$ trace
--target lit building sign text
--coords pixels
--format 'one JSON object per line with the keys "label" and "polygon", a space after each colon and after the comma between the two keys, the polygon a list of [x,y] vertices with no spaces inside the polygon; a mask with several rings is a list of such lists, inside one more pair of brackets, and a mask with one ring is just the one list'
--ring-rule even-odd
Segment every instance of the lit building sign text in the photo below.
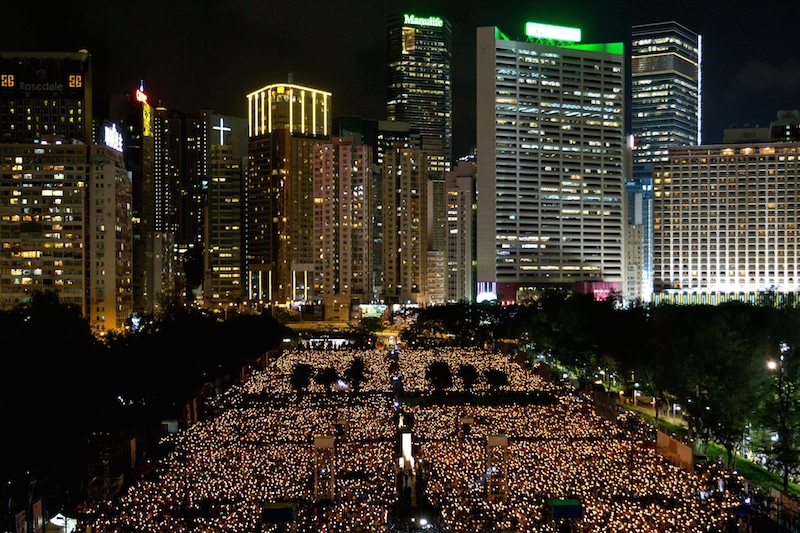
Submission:
{"label": "lit building sign text", "polygon": [[115,150],[122,152],[123,150],[123,139],[122,135],[116,127],[116,124],[112,124],[111,126],[104,126],[104,140],[106,145]]}
{"label": "lit building sign text", "polygon": [[437,28],[442,27],[444,23],[442,19],[438,17],[432,17],[424,18],[418,17],[412,14],[404,14],[404,23],[406,24],[420,26],[431,27],[435,27]]}
{"label": "lit building sign text", "polygon": [[544,39],[550,39],[564,41],[581,42],[581,29],[575,28],[528,22],[526,25],[526,35],[529,37]]}

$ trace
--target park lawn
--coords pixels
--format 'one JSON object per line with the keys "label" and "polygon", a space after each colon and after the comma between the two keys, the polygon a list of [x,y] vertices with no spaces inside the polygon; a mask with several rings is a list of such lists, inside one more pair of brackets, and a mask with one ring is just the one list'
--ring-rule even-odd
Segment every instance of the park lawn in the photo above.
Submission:
{"label": "park lawn", "polygon": [[[781,476],[775,473],[769,471],[760,465],[754,463],[736,454],[735,458],[734,469],[752,484],[757,485],[766,491],[772,488],[782,490],[783,482]],[[715,461],[721,459],[723,462],[727,460],[727,452],[722,446],[709,442],[707,455],[710,461]],[[788,488],[789,495],[796,498],[800,497],[800,485],[790,482]]]}

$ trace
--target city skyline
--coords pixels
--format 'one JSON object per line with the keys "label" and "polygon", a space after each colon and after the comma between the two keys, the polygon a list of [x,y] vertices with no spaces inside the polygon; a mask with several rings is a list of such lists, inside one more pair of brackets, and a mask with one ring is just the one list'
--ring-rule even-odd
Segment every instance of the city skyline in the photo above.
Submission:
{"label": "city skyline", "polygon": [[[246,94],[266,84],[286,81],[291,72],[296,82],[332,92],[336,102],[334,116],[354,115],[385,119],[386,69],[386,24],[388,15],[398,13],[445,17],[453,23],[453,158],[463,155],[475,145],[475,37],[477,27],[496,26],[512,38],[522,38],[526,21],[581,27],[585,42],[630,42],[631,26],[638,24],[674,20],[704,36],[703,143],[722,143],[722,131],[730,125],[767,125],[779,110],[800,108],[795,95],[800,87],[800,66],[795,37],[788,25],[798,7],[766,2],[755,11],[723,10],[683,2],[634,10],[621,1],[598,3],[575,1],[557,5],[531,4],[500,7],[472,3],[414,2],[349,3],[347,12],[325,9],[325,3],[312,1],[288,7],[248,2],[205,6],[201,11],[188,2],[156,6],[111,1],[102,3],[91,1],[71,7],[4,5],[4,18],[16,21],[0,37],[0,49],[11,51],[76,51],[85,47],[93,56],[97,99],[132,90],[143,78],[153,101],[172,109],[191,111],[205,107],[230,116],[246,116]],[[732,44],[742,44],[735,54],[730,52]]]}

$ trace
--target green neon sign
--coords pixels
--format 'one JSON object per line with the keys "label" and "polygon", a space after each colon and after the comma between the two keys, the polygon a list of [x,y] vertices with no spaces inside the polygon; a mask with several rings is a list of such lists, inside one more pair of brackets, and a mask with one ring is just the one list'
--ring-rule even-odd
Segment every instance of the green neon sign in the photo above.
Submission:
{"label": "green neon sign", "polygon": [[432,27],[442,27],[444,23],[442,19],[438,17],[430,17],[424,18],[418,17],[412,14],[404,14],[404,23],[406,24],[419,26]]}
{"label": "green neon sign", "polygon": [[540,39],[549,39],[563,41],[580,42],[581,38],[581,29],[575,28],[528,22],[526,25],[526,36]]}

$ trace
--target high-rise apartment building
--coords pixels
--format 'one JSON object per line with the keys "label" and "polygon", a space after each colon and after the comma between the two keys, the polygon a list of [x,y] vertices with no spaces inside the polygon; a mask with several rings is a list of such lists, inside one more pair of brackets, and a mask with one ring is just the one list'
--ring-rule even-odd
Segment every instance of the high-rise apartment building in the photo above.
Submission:
{"label": "high-rise apartment building", "polygon": [[124,137],[114,124],[106,123],[95,132],[92,117],[92,71],[90,53],[83,50],[76,53],[52,52],[0,52],[0,308],[9,309],[29,301],[35,292],[53,291],[61,302],[79,307],[93,329],[98,331],[119,330],[128,326],[132,311],[132,213],[131,180],[122,155]]}
{"label": "high-rise apartment building", "polygon": [[446,204],[445,181],[444,176],[440,177],[429,177],[427,187],[427,276],[426,289],[429,305],[445,304],[446,294]]}
{"label": "high-rise apartment building", "polygon": [[0,185],[0,222],[3,226],[0,261],[0,301],[6,310],[28,301],[34,292],[55,291],[62,303],[86,309],[85,277],[87,222],[86,211],[89,170],[86,145],[53,138],[36,143],[0,144],[2,167]]}
{"label": "high-rise apartment building", "polygon": [[407,122],[420,133],[422,150],[428,154],[428,171],[441,179],[445,170],[450,170],[452,156],[452,99],[451,76],[452,54],[452,27],[450,21],[436,16],[424,17],[411,14],[389,16],[388,25],[388,77],[387,116],[389,120]]}
{"label": "high-rise apartment building", "polygon": [[758,143],[683,147],[670,148],[668,161],[656,164],[654,171],[654,300],[715,304],[730,299],[738,299],[738,294],[767,291],[794,292],[800,290],[800,251],[797,244],[798,200],[800,193],[800,143]]}
{"label": "high-rise apartment building", "polygon": [[631,66],[631,131],[634,139],[632,151],[633,167],[626,184],[630,199],[629,212],[634,214],[642,228],[632,228],[632,234],[641,236],[639,240],[629,239],[629,246],[636,246],[642,250],[628,252],[641,260],[638,272],[631,272],[635,277],[629,285],[642,288],[634,292],[626,289],[627,297],[649,301],[653,288],[653,213],[652,176],[654,163],[667,160],[669,146],[699,145],[702,141],[702,37],[675,21],[639,25],[632,27]]}
{"label": "high-rise apartment building", "polygon": [[98,330],[123,329],[131,315],[131,279],[132,255],[130,183],[117,142],[114,148],[103,145],[88,146],[75,140],[68,140],[60,136],[41,137],[36,143],[0,143],[0,308],[7,310],[29,301],[35,292],[53,291],[62,303],[80,308],[92,327]]}
{"label": "high-rise apartment building", "polygon": [[446,203],[446,298],[448,303],[461,302],[475,302],[475,269],[475,232],[476,200],[475,196],[476,164],[473,160],[458,161],[454,169],[445,175]]}
{"label": "high-rise apartment building", "polygon": [[85,315],[91,327],[97,330],[123,330],[128,327],[133,310],[132,274],[133,270],[133,246],[131,216],[132,206],[131,184],[121,150],[121,135],[114,125],[105,125],[104,130],[105,144],[94,145],[89,148],[89,166],[87,224],[87,263],[86,274],[87,296]]}
{"label": "high-rise apartment building", "polygon": [[92,67],[91,56],[85,49],[77,52],[0,52],[0,143],[12,142],[31,143],[39,139],[54,135],[62,135],[66,139],[75,139],[88,145],[93,141],[92,134]]}
{"label": "high-rise apartment building", "polygon": [[314,203],[315,285],[318,297],[324,306],[326,319],[347,321],[358,317],[359,305],[372,301],[374,286],[372,261],[373,247],[371,206],[372,162],[372,148],[364,144],[355,143],[351,137],[334,137],[331,142],[317,145],[314,150]]}
{"label": "high-rise apartment building", "polygon": [[388,304],[425,304],[427,300],[427,208],[428,176],[425,152],[396,142],[392,149],[385,153],[383,167],[383,194],[382,198],[384,241],[383,264],[384,268],[383,299]]}
{"label": "high-rise apartment building", "polygon": [[290,83],[267,85],[247,95],[248,107],[249,162],[248,170],[246,222],[246,258],[248,270],[248,299],[287,304],[291,302],[310,302],[313,298],[314,253],[316,249],[313,237],[314,226],[313,147],[330,139],[331,127],[331,93]]}
{"label": "high-rise apartment building", "polygon": [[419,132],[406,122],[372,119],[366,119],[356,116],[334,117],[334,136],[353,137],[356,143],[362,143],[372,147],[373,176],[372,193],[373,202],[371,207],[372,217],[373,249],[374,291],[371,302],[379,302],[383,290],[383,209],[382,202],[383,176],[382,172],[385,153],[391,149],[395,143],[399,142],[412,148],[420,149],[421,143]]}
{"label": "high-rise apartment building", "polygon": [[204,245],[206,274],[203,286],[203,303],[206,308],[217,309],[241,302],[245,297],[243,240],[244,230],[244,187],[247,162],[247,121],[241,118],[218,115],[210,115],[208,124],[210,145],[208,179],[205,189],[205,234]]}
{"label": "high-rise apartment building", "polygon": [[580,44],[580,29],[527,23],[527,42],[511,40],[494,27],[477,28],[477,266],[478,300],[516,301],[523,291],[549,286],[576,287],[595,292],[620,291],[624,275],[624,97],[625,63],[623,43]]}

